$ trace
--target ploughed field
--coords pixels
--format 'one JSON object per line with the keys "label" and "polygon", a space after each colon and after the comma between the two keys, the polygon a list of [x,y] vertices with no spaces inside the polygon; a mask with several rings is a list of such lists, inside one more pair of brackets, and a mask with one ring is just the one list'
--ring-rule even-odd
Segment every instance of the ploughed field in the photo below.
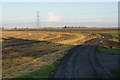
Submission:
{"label": "ploughed field", "polygon": [[2,34],[2,36],[0,36],[2,39],[1,38],[2,46],[2,58],[3,69],[2,67],[3,78],[10,78],[22,75],[33,71],[41,68],[45,66],[46,65],[48,65],[57,60],[61,59],[66,53],[69,49],[76,45],[79,45],[85,43],[85,42],[90,40],[96,38],[96,37],[90,34],[71,33],[65,32],[59,32],[41,31],[3,31]]}

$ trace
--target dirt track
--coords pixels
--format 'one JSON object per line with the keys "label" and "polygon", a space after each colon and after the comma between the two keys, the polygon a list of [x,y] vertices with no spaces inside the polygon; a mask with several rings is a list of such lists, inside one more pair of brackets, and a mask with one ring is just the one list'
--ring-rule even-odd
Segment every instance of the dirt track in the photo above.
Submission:
{"label": "dirt track", "polygon": [[[104,35],[104,37],[90,41],[85,44],[86,45],[81,45],[76,47],[68,52],[68,53],[64,58],[60,65],[55,73],[54,78],[113,78],[117,77],[115,76],[110,72],[110,68],[114,68],[118,66],[118,55],[106,55],[104,58],[104,54],[99,54],[96,49],[98,47],[95,45],[98,45],[103,42],[111,38],[112,37],[106,34],[102,34],[103,37]],[[88,46],[88,45],[92,45],[93,46]]]}
{"label": "dirt track", "polygon": [[[112,38],[110,35],[106,34],[101,34],[102,37],[98,39],[98,38],[91,40],[85,43],[85,45],[100,45],[101,43],[107,41],[107,40]],[[102,42],[100,42],[101,40]],[[104,38],[103,39],[103,37],[104,37]]]}

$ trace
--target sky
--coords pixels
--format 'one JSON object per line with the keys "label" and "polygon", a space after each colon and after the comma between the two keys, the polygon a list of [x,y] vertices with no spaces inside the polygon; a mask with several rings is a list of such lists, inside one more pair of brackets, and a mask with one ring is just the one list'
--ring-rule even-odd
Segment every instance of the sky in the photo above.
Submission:
{"label": "sky", "polygon": [[7,28],[18,27],[36,27],[36,21],[37,11],[39,11],[40,27],[62,27],[66,25],[67,26],[79,26],[96,27],[117,27],[118,25],[118,3],[116,2],[9,2],[11,3],[6,2],[4,3],[2,3],[2,13],[1,12],[0,14],[2,14],[2,24]]}
{"label": "sky", "polygon": [[0,2],[119,2],[119,0],[102,0],[104,1],[100,0],[0,0]]}

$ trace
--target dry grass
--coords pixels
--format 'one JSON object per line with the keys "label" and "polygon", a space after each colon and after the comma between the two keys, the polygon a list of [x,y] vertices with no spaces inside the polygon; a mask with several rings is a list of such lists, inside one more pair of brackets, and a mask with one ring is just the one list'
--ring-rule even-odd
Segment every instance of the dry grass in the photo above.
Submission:
{"label": "dry grass", "polygon": [[[59,32],[55,32],[41,31],[3,31],[2,35],[3,33],[3,38],[7,38],[6,39],[10,37],[18,38],[23,39],[30,40],[45,41],[56,43],[64,44],[73,45],[77,45],[84,42],[85,41],[87,41],[84,39],[90,35],[84,35],[86,36],[76,33],[71,33]],[[76,43],[76,42],[80,41],[82,41],[80,43]],[[92,36],[88,37],[91,38],[95,38]]]}
{"label": "dry grass", "polygon": [[46,65],[50,64],[55,61],[61,59],[66,53],[66,51],[73,47],[73,46],[81,44],[88,40],[96,38],[89,34],[82,35],[84,34],[75,33],[57,32],[39,31],[3,31],[2,34],[4,34],[0,37],[2,37],[3,47],[2,52],[3,50],[3,77],[5,78],[9,78],[19,76],[19,75],[28,73],[34,70],[36,70]]}

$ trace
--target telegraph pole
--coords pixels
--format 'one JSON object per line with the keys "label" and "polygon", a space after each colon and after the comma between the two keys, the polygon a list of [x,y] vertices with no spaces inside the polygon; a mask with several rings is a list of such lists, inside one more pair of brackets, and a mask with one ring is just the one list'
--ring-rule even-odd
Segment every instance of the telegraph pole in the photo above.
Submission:
{"label": "telegraph pole", "polygon": [[37,11],[37,20],[36,25],[38,29],[40,26],[39,15],[39,11]]}

